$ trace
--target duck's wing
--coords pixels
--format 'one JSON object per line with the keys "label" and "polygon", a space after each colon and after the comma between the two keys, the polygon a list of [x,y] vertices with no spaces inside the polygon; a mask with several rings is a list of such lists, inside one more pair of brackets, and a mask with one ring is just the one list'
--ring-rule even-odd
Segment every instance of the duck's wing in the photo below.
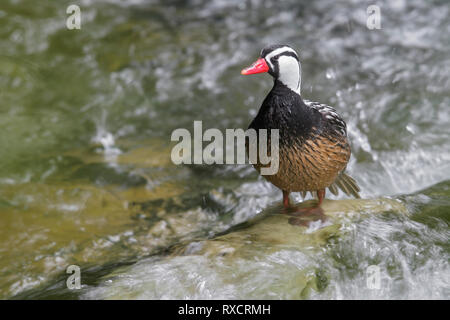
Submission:
{"label": "duck's wing", "polygon": [[[317,102],[307,100],[303,100],[308,107],[315,109],[320,112],[330,127],[337,133],[345,137],[347,136],[347,130],[345,121],[343,120],[333,107]],[[334,182],[328,188],[333,195],[338,195],[339,189],[343,191],[346,195],[350,196],[354,196],[356,198],[360,198],[359,193],[360,189],[357,183],[353,178],[346,174],[343,170],[338,176]]]}
{"label": "duck's wing", "polygon": [[333,107],[317,102],[307,100],[303,100],[306,105],[307,106],[316,110],[320,112],[330,128],[331,128],[336,132],[345,137],[347,136],[347,130],[345,121],[341,117]]}

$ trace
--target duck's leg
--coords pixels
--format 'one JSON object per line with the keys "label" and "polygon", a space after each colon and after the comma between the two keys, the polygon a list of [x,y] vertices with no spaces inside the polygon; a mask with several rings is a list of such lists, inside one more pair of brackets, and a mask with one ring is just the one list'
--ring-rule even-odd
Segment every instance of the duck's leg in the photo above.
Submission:
{"label": "duck's leg", "polygon": [[[304,212],[308,211],[312,209],[315,209],[320,207],[325,197],[325,189],[323,189],[317,191],[318,202],[316,206],[304,208],[299,208],[295,211],[300,212]],[[290,192],[288,191],[282,190],[283,196],[283,203],[284,209],[292,209],[291,205],[290,207],[289,196]]]}
{"label": "duck's leg", "polygon": [[317,191],[318,201],[317,207],[320,207],[322,203],[324,198],[325,198],[325,189],[322,189]]}
{"label": "duck's leg", "polygon": [[320,207],[325,197],[325,189],[317,191],[318,202],[315,206],[303,208],[298,208],[293,212],[289,214],[296,217],[294,218],[290,218],[288,223],[295,225],[299,225],[308,226],[311,221],[321,220],[323,222],[327,219],[323,211]]}
{"label": "duck's leg", "polygon": [[[325,196],[325,189],[323,189],[317,191],[318,202],[315,206],[299,208],[296,209],[296,212],[303,213],[307,212],[311,210],[320,208],[321,205]],[[293,208],[289,205],[289,192],[283,190],[283,204],[285,209]]]}
{"label": "duck's leg", "polygon": [[285,209],[286,209],[290,208],[289,199],[289,192],[284,190],[282,190],[283,196],[283,205]]}

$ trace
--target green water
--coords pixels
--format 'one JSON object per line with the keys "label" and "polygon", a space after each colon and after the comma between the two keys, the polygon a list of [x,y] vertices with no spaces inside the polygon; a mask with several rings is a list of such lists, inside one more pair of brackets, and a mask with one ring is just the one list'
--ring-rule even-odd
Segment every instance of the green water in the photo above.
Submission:
{"label": "green water", "polygon": [[[449,236],[450,208],[450,11],[447,1],[379,1],[382,17],[380,31],[366,28],[366,9],[371,1],[287,1],[280,3],[259,0],[247,1],[81,1],[81,30],[66,30],[66,9],[71,1],[25,1],[3,0],[0,6],[0,299],[13,298],[282,298],[293,299],[450,298]],[[312,224],[309,228],[293,227],[278,218],[281,192],[263,180],[247,165],[175,166],[170,159],[172,130],[179,128],[193,129],[193,120],[203,120],[203,128],[247,128],[273,81],[266,75],[242,78],[240,70],[256,59],[261,48],[269,43],[287,43],[298,49],[303,66],[302,96],[334,106],[347,121],[353,155],[347,170],[359,182],[365,202],[346,202],[342,196],[328,198],[333,218],[323,225]],[[383,273],[382,288],[375,290],[366,288],[365,269],[370,265],[378,265]],[[67,265],[81,266],[82,290],[68,290],[65,285]],[[293,195],[292,200],[301,202],[301,195]],[[221,249],[228,255],[223,261]]]}

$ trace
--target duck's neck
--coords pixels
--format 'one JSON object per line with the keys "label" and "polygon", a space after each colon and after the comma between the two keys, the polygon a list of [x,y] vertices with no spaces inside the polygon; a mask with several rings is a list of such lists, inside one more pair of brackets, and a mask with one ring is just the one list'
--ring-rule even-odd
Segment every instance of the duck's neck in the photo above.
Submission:
{"label": "duck's neck", "polygon": [[299,88],[294,90],[282,81],[279,79],[275,79],[274,81],[274,85],[271,91],[272,94],[286,96],[294,95],[300,97],[301,97]]}

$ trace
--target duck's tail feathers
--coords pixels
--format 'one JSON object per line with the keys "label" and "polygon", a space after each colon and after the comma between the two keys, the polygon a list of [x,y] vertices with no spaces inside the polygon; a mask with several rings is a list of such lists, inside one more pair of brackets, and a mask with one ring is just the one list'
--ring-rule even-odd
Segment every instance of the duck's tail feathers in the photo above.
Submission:
{"label": "duck's tail feathers", "polygon": [[354,196],[356,198],[360,198],[359,191],[360,193],[360,189],[357,183],[353,178],[348,175],[344,173],[341,173],[334,182],[333,184],[328,187],[328,188],[332,194],[337,195],[338,195],[339,191],[339,189],[343,191],[346,195],[350,196]]}

